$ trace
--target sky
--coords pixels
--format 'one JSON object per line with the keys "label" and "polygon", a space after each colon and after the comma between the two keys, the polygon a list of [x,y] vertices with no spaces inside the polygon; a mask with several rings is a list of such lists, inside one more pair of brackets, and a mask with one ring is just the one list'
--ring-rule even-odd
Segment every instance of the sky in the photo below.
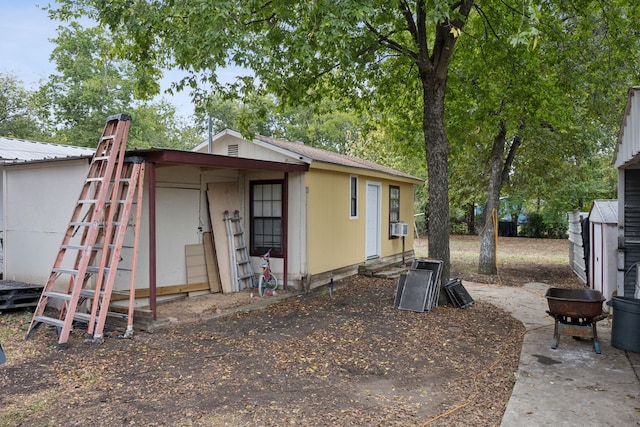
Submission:
{"label": "sky", "polygon": [[[0,73],[13,75],[20,79],[27,89],[35,89],[40,81],[55,73],[55,64],[48,61],[55,46],[48,40],[56,36],[56,28],[62,23],[49,20],[46,11],[42,10],[38,5],[52,3],[48,0],[0,0],[0,57]],[[172,103],[183,117],[187,117],[192,114],[193,108],[188,93],[181,93],[171,97],[167,95],[162,96]],[[170,75],[165,78],[161,84],[163,88],[169,87]],[[229,70],[226,75],[227,80],[233,80],[233,71]],[[226,76],[220,76],[223,82]]]}
{"label": "sky", "polygon": [[12,73],[22,80],[27,88],[32,88],[41,79],[46,77],[55,71],[55,67],[49,62],[49,58],[54,46],[47,39],[55,37],[57,24],[49,19],[46,12],[36,6],[37,2],[16,0],[0,0],[0,49],[0,71]]}

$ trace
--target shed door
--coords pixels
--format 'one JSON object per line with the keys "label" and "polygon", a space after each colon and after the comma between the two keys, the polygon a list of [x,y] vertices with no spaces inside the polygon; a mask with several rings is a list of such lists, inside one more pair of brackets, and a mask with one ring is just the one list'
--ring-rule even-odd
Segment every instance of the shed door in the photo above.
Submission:
{"label": "shed door", "polygon": [[381,187],[379,183],[367,182],[366,199],[366,222],[365,251],[366,259],[376,258],[380,256],[381,226]]}
{"label": "shed door", "polygon": [[157,236],[157,286],[165,286],[186,283],[187,274],[185,260],[185,245],[199,242],[199,216],[200,194],[199,189],[170,188],[158,187],[156,191],[156,218],[158,231]]}
{"label": "shed door", "polygon": [[591,288],[603,292],[604,272],[604,250],[605,252],[604,238],[602,230],[603,229],[602,224],[597,223],[592,225],[590,240],[591,238],[591,245],[590,243],[592,258],[592,262],[590,282]]}

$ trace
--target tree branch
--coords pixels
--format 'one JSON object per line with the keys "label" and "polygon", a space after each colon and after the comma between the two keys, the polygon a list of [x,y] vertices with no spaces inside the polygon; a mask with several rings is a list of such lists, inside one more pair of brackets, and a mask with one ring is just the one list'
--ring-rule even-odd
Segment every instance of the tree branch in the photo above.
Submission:
{"label": "tree branch", "polygon": [[425,67],[425,69],[420,71],[429,71],[426,69],[427,65],[429,69],[433,69],[433,63],[429,55],[429,49],[427,43],[426,13],[424,0],[418,0],[416,3],[417,31],[417,39],[416,44],[418,48],[418,53],[420,60],[419,68]]}
{"label": "tree branch", "polygon": [[365,21],[365,25],[368,30],[378,37],[378,42],[382,45],[401,54],[406,55],[414,59],[417,59],[417,54],[406,48],[392,39],[387,36],[382,34],[369,23]]}
{"label": "tree branch", "polygon": [[401,0],[400,3],[400,7],[403,14],[407,23],[407,28],[417,46],[419,45],[419,40],[418,31],[409,6],[405,0]]}
{"label": "tree branch", "polygon": [[453,53],[453,48],[457,39],[451,34],[450,30],[451,26],[461,29],[464,25],[465,21],[469,14],[474,4],[474,0],[463,0],[451,6],[451,11],[454,15],[456,7],[458,10],[458,15],[462,16],[465,20],[461,19],[457,19],[447,22],[441,22],[436,25],[435,39],[433,51],[431,58],[431,62],[435,68],[435,72],[438,78],[445,79],[446,77],[450,60]]}
{"label": "tree branch", "polygon": [[501,189],[507,182],[509,177],[509,173],[511,169],[517,151],[522,142],[522,133],[524,129],[524,120],[520,125],[518,132],[514,137],[506,158],[501,175]]}

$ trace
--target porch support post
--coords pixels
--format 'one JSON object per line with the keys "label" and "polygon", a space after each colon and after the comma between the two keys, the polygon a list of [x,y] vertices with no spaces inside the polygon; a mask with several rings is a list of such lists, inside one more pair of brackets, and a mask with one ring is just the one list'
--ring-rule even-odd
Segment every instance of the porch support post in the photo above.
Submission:
{"label": "porch support post", "polygon": [[283,290],[287,290],[288,266],[288,221],[289,211],[288,207],[289,191],[289,176],[287,171],[284,175],[283,192],[283,259]]}
{"label": "porch support post", "polygon": [[152,312],[153,319],[157,320],[156,297],[157,260],[156,253],[156,174],[155,163],[149,163],[149,195],[148,199],[149,221],[149,305]]}

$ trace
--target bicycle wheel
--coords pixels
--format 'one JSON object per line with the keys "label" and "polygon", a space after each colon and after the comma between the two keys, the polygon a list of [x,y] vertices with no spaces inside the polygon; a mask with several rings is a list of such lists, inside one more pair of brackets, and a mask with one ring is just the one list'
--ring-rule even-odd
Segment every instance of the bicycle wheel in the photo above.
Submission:
{"label": "bicycle wheel", "polygon": [[270,290],[276,290],[278,286],[278,282],[276,276],[271,273],[269,273],[269,278],[266,283],[266,288]]}
{"label": "bicycle wheel", "polygon": [[265,284],[265,279],[264,275],[260,275],[259,280],[258,288],[259,294],[261,297],[264,296],[265,287],[266,283]]}
{"label": "bicycle wheel", "polygon": [[277,279],[274,275],[270,273],[268,279],[265,279],[265,275],[261,275],[259,279],[259,294],[260,296],[264,296],[266,290],[270,290],[271,291],[276,290],[278,285],[277,283]]}

